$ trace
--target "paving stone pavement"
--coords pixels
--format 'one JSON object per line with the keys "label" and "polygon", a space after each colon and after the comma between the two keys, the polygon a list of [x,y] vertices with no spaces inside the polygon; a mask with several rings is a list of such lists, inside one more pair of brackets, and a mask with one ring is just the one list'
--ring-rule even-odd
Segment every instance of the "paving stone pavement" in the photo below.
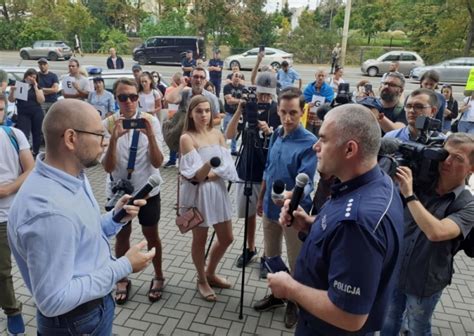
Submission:
{"label": "paving stone pavement", "polygon": [[[218,301],[214,303],[204,301],[197,292],[195,270],[190,256],[191,244],[191,233],[182,236],[174,225],[176,196],[176,168],[161,169],[161,173],[165,181],[161,190],[162,211],[159,229],[163,247],[163,267],[166,284],[162,299],[152,304],[147,300],[147,293],[153,274],[152,265],[142,272],[129,276],[132,281],[131,297],[126,305],[116,306],[113,333],[119,335],[187,335],[268,335],[275,336],[292,335],[294,331],[284,328],[284,308],[279,308],[274,311],[258,313],[251,308],[253,302],[261,298],[269,292],[265,280],[259,280],[259,263],[253,262],[246,270],[243,320],[239,320],[239,311],[241,280],[241,270],[235,267],[235,262],[242,249],[244,228],[244,220],[233,221],[234,242],[225,255],[218,269],[218,273],[228,278],[233,284],[232,289],[216,289]],[[452,284],[444,292],[433,317],[433,333],[437,335],[474,336],[474,261],[462,253],[455,258],[455,273]],[[16,265],[14,265],[13,276],[16,293],[23,306],[24,319],[27,326],[26,335],[36,335],[35,304],[23,281]],[[105,174],[100,166],[88,169],[87,173],[97,199],[102,206],[105,202]],[[143,240],[139,224],[133,223],[132,244]],[[256,242],[260,252],[263,245],[263,234],[258,221]],[[6,316],[0,311],[0,335],[6,335]]]}

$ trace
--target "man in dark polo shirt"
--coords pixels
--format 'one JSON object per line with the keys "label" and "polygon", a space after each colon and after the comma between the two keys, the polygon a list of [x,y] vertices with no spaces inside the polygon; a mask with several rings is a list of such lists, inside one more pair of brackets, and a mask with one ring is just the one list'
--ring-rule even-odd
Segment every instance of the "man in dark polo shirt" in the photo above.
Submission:
{"label": "man in dark polo shirt", "polygon": [[449,154],[445,161],[439,164],[439,179],[432,187],[428,186],[414,195],[412,173],[408,167],[399,167],[396,175],[406,206],[404,216],[404,240],[398,286],[393,293],[381,335],[398,335],[402,325],[407,329],[409,335],[431,335],[431,321],[432,315],[445,287],[451,283],[453,272],[453,256],[461,240],[465,238],[472,228],[474,221],[474,200],[470,191],[465,188],[465,180],[474,170],[474,136],[464,133],[454,133],[447,138],[444,148]]}
{"label": "man in dark polo shirt", "polygon": [[407,121],[405,115],[403,107],[403,101],[401,101],[401,97],[404,90],[405,82],[404,76],[402,74],[395,72],[389,72],[384,80],[381,84],[380,98],[377,100],[380,105],[379,114],[376,116],[383,133],[385,133],[406,126]]}
{"label": "man in dark polo shirt", "polygon": [[345,104],[333,109],[326,115],[319,132],[319,140],[314,146],[318,160],[318,170],[323,174],[336,176],[339,181],[332,186],[331,198],[324,205],[316,218],[307,215],[301,207],[293,212],[294,220],[288,214],[289,199],[280,214],[280,224],[298,230],[305,239],[296,263],[294,278],[283,272],[268,275],[269,286],[275,296],[296,302],[301,309],[295,335],[323,335],[327,336],[356,335],[366,335],[381,329],[391,294],[395,286],[402,245],[403,228],[400,224],[403,220],[403,208],[399,193],[393,181],[377,166],[377,156],[380,145],[380,128],[368,108],[353,104]]}
{"label": "man in dark polo shirt", "polygon": [[40,71],[38,74],[38,85],[42,88],[45,98],[45,102],[41,104],[44,113],[46,114],[49,109],[53,103],[57,102],[57,94],[59,90],[59,81],[57,75],[54,73],[49,71],[49,66],[48,62],[46,58],[41,58],[38,60],[38,64]]}
{"label": "man in dark polo shirt", "polygon": [[192,70],[196,67],[196,62],[194,58],[193,60],[193,54],[192,50],[187,50],[186,53],[186,57],[182,60],[181,64],[182,66],[183,76],[190,77],[191,75]]}
{"label": "man in dark polo shirt", "polygon": [[215,89],[215,93],[218,98],[220,96],[222,77],[223,64],[224,64],[220,57],[220,50],[215,50],[214,53],[214,57],[208,61],[208,69],[210,78],[210,82],[214,85]]}

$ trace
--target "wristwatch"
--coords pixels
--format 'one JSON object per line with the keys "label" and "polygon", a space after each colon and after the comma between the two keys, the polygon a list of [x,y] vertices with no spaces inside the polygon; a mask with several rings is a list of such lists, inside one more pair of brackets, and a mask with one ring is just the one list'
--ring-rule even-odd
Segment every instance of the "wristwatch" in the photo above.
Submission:
{"label": "wristwatch", "polygon": [[416,195],[414,194],[413,194],[409,196],[404,198],[405,199],[405,203],[408,203],[412,201],[417,201],[418,199]]}

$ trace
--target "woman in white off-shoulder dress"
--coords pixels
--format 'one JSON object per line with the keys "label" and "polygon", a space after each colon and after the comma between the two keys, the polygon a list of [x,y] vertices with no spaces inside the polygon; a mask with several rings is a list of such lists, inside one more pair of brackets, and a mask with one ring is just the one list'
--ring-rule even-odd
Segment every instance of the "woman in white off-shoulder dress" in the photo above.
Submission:
{"label": "woman in white off-shoulder dress", "polygon": [[[179,166],[180,174],[182,175],[180,189],[180,207],[196,206],[203,215],[204,221],[201,225],[192,230],[193,237],[192,246],[192,258],[198,274],[197,283],[197,288],[202,297],[208,301],[216,301],[216,296],[211,287],[230,288],[231,284],[225,279],[215,274],[218,263],[233,240],[231,220],[232,212],[231,201],[226,188],[225,180],[236,181],[238,177],[233,161],[227,148],[222,133],[212,127],[212,115],[209,100],[205,97],[200,95],[192,98],[188,108],[183,134],[180,139],[180,150],[181,156]],[[205,246],[209,226],[214,226],[217,238],[211,249],[207,266],[205,260]],[[217,168],[211,168],[210,159],[217,156],[221,162]],[[187,211],[181,207],[180,212]]]}

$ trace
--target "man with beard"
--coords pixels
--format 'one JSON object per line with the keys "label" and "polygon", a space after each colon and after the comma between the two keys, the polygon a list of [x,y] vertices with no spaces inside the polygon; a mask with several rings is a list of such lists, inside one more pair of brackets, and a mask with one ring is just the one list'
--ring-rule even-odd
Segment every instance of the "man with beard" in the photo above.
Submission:
{"label": "man with beard", "polygon": [[10,209],[8,225],[8,236],[11,248],[25,283],[32,294],[37,308],[37,327],[39,335],[88,334],[111,335],[114,312],[114,303],[110,294],[116,281],[130,273],[140,271],[148,265],[155,254],[154,250],[144,253],[140,251],[147,244],[143,241],[131,248],[123,257],[116,259],[111,255],[108,240],[122,228],[122,224],[114,221],[111,215],[123,207],[128,212],[123,221],[127,222],[137,215],[140,207],[146,204],[146,200],[136,200],[133,205],[125,205],[130,196],[124,196],[118,201],[114,210],[102,215],[85,173],[85,168],[97,165],[104,148],[104,132],[99,114],[91,105],[78,100],[64,99],[52,106],[44,120],[43,129],[46,145],[46,152],[39,155],[34,169],[23,184]]}
{"label": "man with beard", "polygon": [[375,111],[373,110],[381,128],[383,133],[404,127],[407,122],[403,107],[403,101],[401,101],[401,97],[404,90],[405,80],[402,74],[395,72],[389,72],[384,80],[381,84],[381,88],[380,98],[377,100],[380,105],[379,111],[375,113]]}

